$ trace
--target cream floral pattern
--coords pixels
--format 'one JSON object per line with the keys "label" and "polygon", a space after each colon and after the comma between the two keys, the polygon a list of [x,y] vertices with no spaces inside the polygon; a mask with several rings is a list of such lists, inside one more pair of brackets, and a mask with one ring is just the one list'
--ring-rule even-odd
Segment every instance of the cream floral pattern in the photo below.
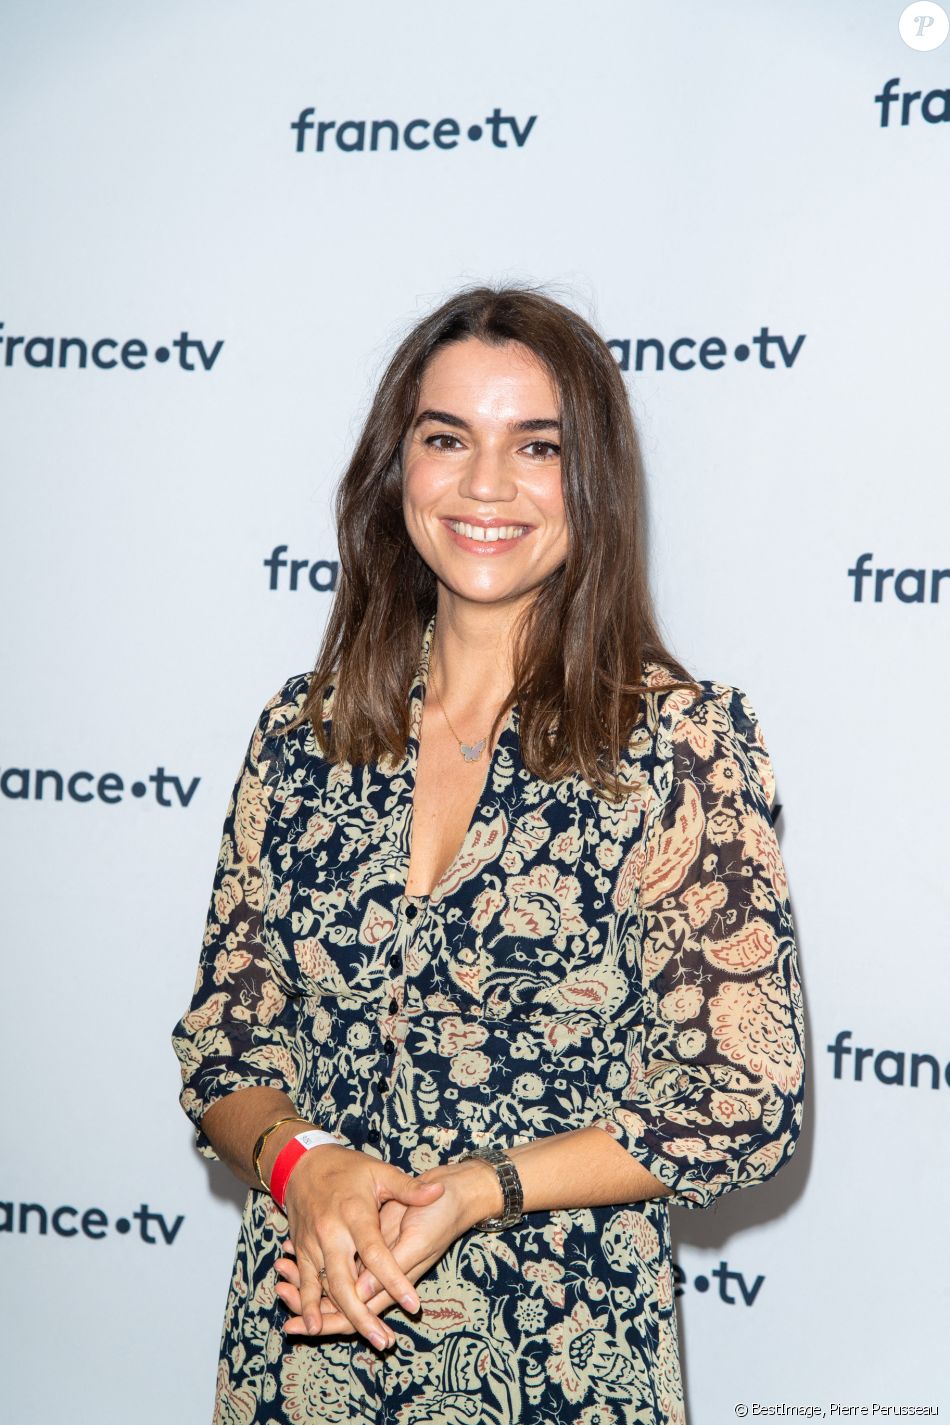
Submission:
{"label": "cream floral pattern", "polygon": [[[647,723],[633,732],[622,773],[635,788],[620,807],[599,799],[578,775],[551,785],[532,778],[520,760],[517,708],[510,710],[463,846],[430,897],[405,898],[413,787],[434,620],[427,625],[412,689],[412,733],[402,761],[330,766],[320,757],[309,726],[278,737],[307,692],[308,674],[292,676],[261,712],[228,807],[193,996],[172,1034],[182,1073],[181,1099],[204,1157],[216,1156],[199,1123],[210,1103],[242,1086],[267,1085],[285,1090],[302,1114],[341,1133],[352,1146],[415,1173],[483,1144],[511,1145],[585,1126],[599,1125],[672,1191],[671,1196],[627,1205],[533,1213],[504,1234],[468,1233],[418,1285],[424,1307],[418,1320],[391,1311],[397,1346],[381,1356],[355,1337],[310,1340],[285,1337],[274,1269],[287,1221],[264,1192],[248,1192],[225,1312],[215,1399],[215,1425],[339,1420],[449,1425],[685,1425],[667,1205],[702,1209],[723,1194],[773,1177],[796,1150],[804,1101],[803,1006],[787,881],[773,825],[774,777],[758,720],[741,690],[706,679],[699,692],[650,693]],[[665,680],[666,669],[647,665],[651,686]]]}

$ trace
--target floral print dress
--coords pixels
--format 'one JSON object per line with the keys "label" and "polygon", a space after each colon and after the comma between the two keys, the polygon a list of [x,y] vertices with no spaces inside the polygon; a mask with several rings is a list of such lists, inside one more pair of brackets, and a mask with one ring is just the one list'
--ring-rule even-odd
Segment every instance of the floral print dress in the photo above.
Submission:
{"label": "floral print dress", "polygon": [[[508,1231],[465,1233],[418,1284],[422,1313],[388,1312],[397,1345],[380,1354],[360,1337],[287,1338],[274,1267],[288,1222],[266,1192],[248,1191],[225,1311],[215,1398],[215,1425],[361,1421],[384,1425],[682,1425],[685,1419],[673,1287],[668,1204],[701,1209],[726,1192],[768,1180],[792,1155],[801,1128],[804,1088],[802,996],[787,881],[772,822],[774,776],[757,718],[741,690],[706,679],[696,692],[650,693],[647,722],[633,732],[621,774],[636,787],[618,807],[597,796],[579,775],[548,784],[531,776],[520,759],[517,706],[508,713],[462,848],[429,897],[406,896],[414,781],[434,619],[426,627],[412,692],[412,733],[403,759],[360,766],[321,759],[309,722],[285,738],[275,735],[303,703],[310,675],[292,676],[261,712],[228,808],[193,998],[172,1034],[184,1081],[180,1099],[205,1157],[217,1156],[199,1127],[203,1112],[222,1095],[254,1085],[282,1088],[304,1116],[413,1175],[481,1145],[513,1145],[595,1124],[609,1133],[673,1193],[629,1204],[530,1213]],[[668,679],[668,670],[651,663],[644,671],[651,686]]]}

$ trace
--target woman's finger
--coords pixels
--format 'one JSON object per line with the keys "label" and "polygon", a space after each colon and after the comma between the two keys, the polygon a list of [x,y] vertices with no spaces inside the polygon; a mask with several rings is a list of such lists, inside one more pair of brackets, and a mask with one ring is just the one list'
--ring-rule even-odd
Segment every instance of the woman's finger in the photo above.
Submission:
{"label": "woman's finger", "polygon": [[320,1274],[320,1268],[326,1265],[318,1253],[301,1252],[298,1261],[301,1314],[309,1334],[317,1335],[321,1333],[323,1317],[320,1307],[324,1284],[324,1280]]}
{"label": "woman's finger", "polygon": [[386,1290],[394,1302],[398,1301],[406,1310],[413,1311],[418,1310],[418,1299],[412,1284],[381,1234],[378,1226],[367,1224],[367,1230],[358,1236],[354,1233],[358,1251],[358,1259],[363,1270],[369,1272],[378,1286]]}
{"label": "woman's finger", "polygon": [[[300,1311],[300,1293],[287,1282],[281,1281],[277,1289],[281,1298],[291,1315],[285,1320],[283,1330],[290,1335],[305,1335],[309,1333]],[[322,1330],[323,1335],[354,1335],[356,1330],[351,1320],[336,1308],[325,1291],[321,1301],[321,1309],[324,1315]],[[380,1314],[395,1305],[391,1295],[380,1289],[372,1288],[369,1284],[373,1279],[366,1273],[362,1273],[353,1286],[368,1308]],[[416,1281],[429,1270],[439,1259],[437,1253],[408,1271],[411,1280]]]}
{"label": "woman's finger", "polygon": [[[321,1335],[326,1337],[337,1336],[356,1336],[356,1331],[352,1323],[339,1312],[328,1310],[325,1314]],[[289,1317],[285,1322],[283,1329],[288,1336],[306,1336],[311,1335],[301,1317]]]}
{"label": "woman's finger", "polygon": [[[301,1313],[299,1292],[287,1283],[278,1283],[277,1291],[289,1314],[284,1320],[283,1329],[288,1335],[311,1335]],[[352,1323],[339,1312],[325,1292],[321,1299],[322,1321],[320,1335],[341,1334],[351,1335],[356,1333]]]}
{"label": "woman's finger", "polygon": [[295,1288],[299,1289],[300,1283],[300,1274],[297,1262],[293,1258],[281,1257],[275,1262],[275,1269],[281,1277]]}
{"label": "woman's finger", "polygon": [[379,1213],[379,1224],[380,1232],[387,1246],[391,1248],[399,1238],[402,1221],[408,1209],[405,1205],[395,1200],[391,1199],[382,1204]]}
{"label": "woman's finger", "polygon": [[[406,1205],[394,1199],[388,1199],[382,1205],[379,1211],[379,1230],[387,1248],[392,1249],[399,1240],[403,1220],[408,1209]],[[376,1293],[382,1285],[357,1255],[357,1288],[364,1300]]]}
{"label": "woman's finger", "polygon": [[[356,1335],[356,1329],[351,1321],[324,1296],[321,1303],[322,1319],[320,1336],[341,1335]],[[283,1330],[289,1335],[312,1335],[297,1307],[290,1298],[293,1288],[287,1288],[287,1295],[281,1290],[280,1295],[289,1314],[283,1322]]]}
{"label": "woman's finger", "polygon": [[[394,1345],[394,1335],[375,1313],[369,1312],[355,1290],[355,1268],[352,1251],[338,1245],[326,1242],[322,1244],[327,1272],[328,1291],[340,1311],[366,1339],[379,1350]],[[323,1330],[328,1332],[330,1328],[325,1321]],[[306,1301],[302,1298],[306,1318]]]}
{"label": "woman's finger", "polygon": [[360,1272],[355,1284],[356,1288],[362,1299],[368,1303],[369,1299],[381,1290],[382,1285],[371,1271],[364,1267]]}
{"label": "woman's finger", "polygon": [[[290,1314],[284,1323],[284,1330],[294,1334],[305,1334],[299,1285],[299,1274],[295,1264],[291,1264],[284,1277],[276,1286],[277,1294]],[[349,1335],[355,1330],[348,1318],[344,1318],[331,1299],[324,1279],[324,1285],[320,1303],[324,1318],[321,1334],[343,1330]],[[380,1289],[370,1274],[363,1273],[353,1286],[362,1303]],[[333,1323],[328,1323],[326,1319],[330,1314],[338,1319]],[[282,1259],[277,1263],[278,1269],[282,1270]]]}
{"label": "woman's finger", "polygon": [[[391,1296],[384,1290],[378,1290],[374,1295],[370,1296],[366,1303],[368,1309],[378,1312],[383,1312],[395,1304]],[[409,1270],[408,1274],[413,1281],[417,1281],[427,1273],[441,1258],[441,1253],[435,1253]]]}
{"label": "woman's finger", "polygon": [[288,1314],[283,1324],[285,1330],[299,1330],[302,1334],[305,1329],[299,1291],[287,1283],[279,1282],[275,1289],[276,1294],[282,1302]]}

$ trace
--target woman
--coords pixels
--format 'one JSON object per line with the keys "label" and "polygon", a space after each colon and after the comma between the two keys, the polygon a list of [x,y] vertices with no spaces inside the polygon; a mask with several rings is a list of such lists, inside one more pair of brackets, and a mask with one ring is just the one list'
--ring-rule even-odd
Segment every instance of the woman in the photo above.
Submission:
{"label": "woman", "polygon": [[261,713],[228,810],[194,997],[175,1031],[186,1109],[205,1157],[222,1157],[249,1187],[226,1312],[216,1394],[216,1422],[341,1421],[682,1423],[683,1415],[667,1204],[696,1208],[773,1176],[795,1151],[803,1107],[802,1000],[786,879],[772,824],[773,775],[758,721],[742,690],[710,680],[693,681],[660,642],[646,589],[642,466],[625,387],[609,348],[576,313],[531,289],[463,290],[410,331],[385,372],[336,502],[342,578],[314,674],[292,676]]}

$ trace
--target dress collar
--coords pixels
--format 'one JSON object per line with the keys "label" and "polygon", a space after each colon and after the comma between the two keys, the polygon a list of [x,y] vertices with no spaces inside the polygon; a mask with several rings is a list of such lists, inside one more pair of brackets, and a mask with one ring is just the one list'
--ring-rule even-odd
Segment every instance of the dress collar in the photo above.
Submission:
{"label": "dress collar", "polygon": [[431,648],[433,640],[436,620],[434,613],[425,628],[417,661],[416,671],[409,691],[410,711],[410,736],[417,741],[421,727],[422,713],[428,682]]}

